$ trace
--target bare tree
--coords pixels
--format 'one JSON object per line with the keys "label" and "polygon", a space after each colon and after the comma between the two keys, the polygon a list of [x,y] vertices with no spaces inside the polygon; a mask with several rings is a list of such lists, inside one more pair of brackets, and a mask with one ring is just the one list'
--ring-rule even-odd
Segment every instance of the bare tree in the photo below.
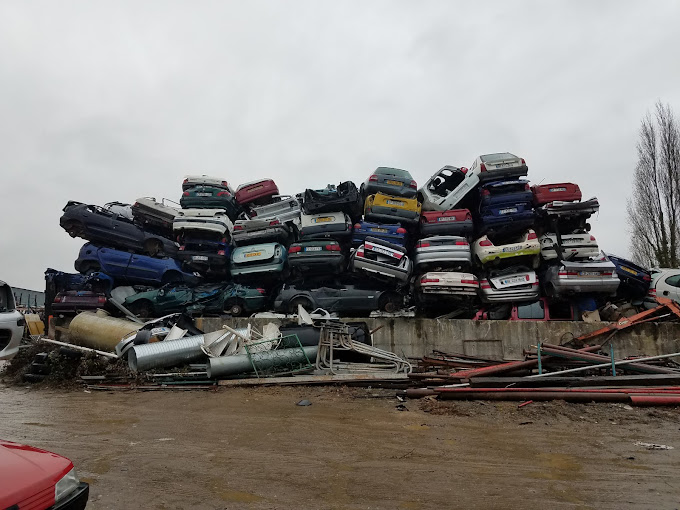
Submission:
{"label": "bare tree", "polygon": [[642,265],[664,267],[678,267],[680,256],[679,246],[680,236],[678,217],[680,210],[680,128],[670,107],[658,101],[653,118],[649,113],[642,120],[637,147],[638,160],[634,173],[632,197],[628,200],[627,211],[631,236],[631,250],[634,260]]}

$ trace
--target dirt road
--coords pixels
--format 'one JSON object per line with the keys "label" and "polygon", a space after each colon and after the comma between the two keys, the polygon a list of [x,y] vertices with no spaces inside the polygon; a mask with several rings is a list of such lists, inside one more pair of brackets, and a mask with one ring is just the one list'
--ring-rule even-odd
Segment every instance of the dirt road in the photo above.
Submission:
{"label": "dirt road", "polygon": [[[233,389],[216,392],[63,392],[0,387],[1,437],[49,449],[70,457],[91,487],[90,509],[237,509],[345,509],[542,508],[631,508],[672,509],[680,507],[680,410],[638,408],[631,410],[612,404],[533,403],[518,410],[516,403],[407,401],[407,411],[398,411],[394,391],[323,388]],[[673,450],[650,450],[634,444],[638,441],[675,446]],[[309,399],[313,404],[305,408],[294,404],[301,399]]]}

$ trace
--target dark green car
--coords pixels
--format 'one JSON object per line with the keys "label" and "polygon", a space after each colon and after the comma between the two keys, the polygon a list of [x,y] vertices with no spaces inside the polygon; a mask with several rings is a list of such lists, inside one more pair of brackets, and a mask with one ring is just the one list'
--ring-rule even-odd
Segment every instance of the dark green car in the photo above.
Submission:
{"label": "dark green car", "polygon": [[261,288],[254,288],[236,284],[213,284],[199,286],[192,288],[182,285],[168,285],[152,291],[142,292],[126,298],[123,305],[136,315],[145,318],[158,317],[173,313],[184,312],[192,315],[229,314],[233,316],[239,316],[252,313],[264,309],[267,304],[266,290]]}
{"label": "dark green car", "polygon": [[215,208],[224,209],[233,223],[242,211],[241,207],[236,201],[233,193],[225,189],[211,186],[202,185],[198,185],[189,188],[184,191],[179,203],[183,209],[199,208],[200,209],[211,209]]}

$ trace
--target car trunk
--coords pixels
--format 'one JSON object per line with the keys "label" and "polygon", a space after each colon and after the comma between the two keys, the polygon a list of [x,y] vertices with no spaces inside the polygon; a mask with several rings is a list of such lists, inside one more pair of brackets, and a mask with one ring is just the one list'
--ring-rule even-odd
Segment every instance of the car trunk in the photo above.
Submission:
{"label": "car trunk", "polygon": [[262,244],[239,248],[233,251],[232,263],[239,266],[254,265],[272,262],[276,255],[277,244]]}

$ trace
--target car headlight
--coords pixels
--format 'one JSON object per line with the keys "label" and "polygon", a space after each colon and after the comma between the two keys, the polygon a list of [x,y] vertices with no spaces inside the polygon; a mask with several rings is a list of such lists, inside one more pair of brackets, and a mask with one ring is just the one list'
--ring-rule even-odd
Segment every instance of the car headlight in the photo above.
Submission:
{"label": "car headlight", "polygon": [[77,488],[80,482],[76,472],[75,468],[73,468],[57,482],[55,486],[55,501],[57,502],[67,496]]}

